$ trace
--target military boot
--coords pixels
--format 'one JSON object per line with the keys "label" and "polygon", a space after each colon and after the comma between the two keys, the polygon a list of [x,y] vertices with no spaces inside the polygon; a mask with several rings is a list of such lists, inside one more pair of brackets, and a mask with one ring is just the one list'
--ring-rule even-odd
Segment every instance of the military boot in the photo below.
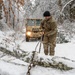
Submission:
{"label": "military boot", "polygon": [[48,50],[46,50],[48,49],[44,50],[45,55],[48,55]]}

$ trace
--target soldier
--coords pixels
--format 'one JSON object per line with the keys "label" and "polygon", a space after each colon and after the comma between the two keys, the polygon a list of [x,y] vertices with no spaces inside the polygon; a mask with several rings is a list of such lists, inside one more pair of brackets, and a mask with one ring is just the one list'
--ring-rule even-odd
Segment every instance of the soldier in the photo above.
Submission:
{"label": "soldier", "polygon": [[49,55],[54,56],[55,52],[55,50],[54,50],[56,45],[56,41],[57,31],[57,25],[55,21],[53,19],[49,11],[45,11],[43,15],[45,18],[41,23],[40,27],[42,28],[44,32],[44,36],[43,41],[44,51],[45,55],[48,55],[49,52]]}

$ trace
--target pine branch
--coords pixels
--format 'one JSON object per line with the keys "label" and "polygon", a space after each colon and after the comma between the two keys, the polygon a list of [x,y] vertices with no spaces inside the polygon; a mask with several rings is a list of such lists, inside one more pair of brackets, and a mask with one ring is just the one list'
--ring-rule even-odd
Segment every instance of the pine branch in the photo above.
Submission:
{"label": "pine branch", "polygon": [[[69,64],[72,64],[75,65],[75,61],[63,57],[53,57],[53,58],[49,58],[49,57],[43,58],[43,57],[39,57],[38,53],[36,52],[35,57],[34,57],[34,61],[33,62],[34,62],[34,64],[32,62],[31,65],[38,65],[38,66],[42,66],[42,67],[51,67],[51,68],[56,68],[56,69],[65,70],[66,72],[68,70],[74,69],[75,67],[71,66],[71,65],[67,65],[69,63]],[[6,50],[5,48],[0,47],[0,51],[6,54],[6,55],[10,55],[17,58],[18,59],[24,61],[24,62],[30,63],[30,60],[31,60],[32,56],[31,54],[33,54],[33,52],[29,53],[26,52],[24,54],[23,53],[22,54],[15,51],[15,52],[13,51],[13,52]],[[58,59],[60,59],[60,61],[57,61]],[[64,60],[66,63],[63,63]],[[62,62],[61,60],[63,60]],[[67,63],[67,64],[66,64]]]}

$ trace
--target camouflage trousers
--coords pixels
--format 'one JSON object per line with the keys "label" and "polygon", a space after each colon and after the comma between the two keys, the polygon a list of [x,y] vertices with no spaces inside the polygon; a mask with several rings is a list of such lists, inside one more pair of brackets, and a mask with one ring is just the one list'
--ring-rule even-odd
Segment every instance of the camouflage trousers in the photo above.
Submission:
{"label": "camouflage trousers", "polygon": [[49,55],[54,56],[55,52],[55,49],[54,51],[56,44],[56,37],[57,36],[53,37],[44,36],[43,42],[44,50],[45,55],[48,55],[49,52]]}

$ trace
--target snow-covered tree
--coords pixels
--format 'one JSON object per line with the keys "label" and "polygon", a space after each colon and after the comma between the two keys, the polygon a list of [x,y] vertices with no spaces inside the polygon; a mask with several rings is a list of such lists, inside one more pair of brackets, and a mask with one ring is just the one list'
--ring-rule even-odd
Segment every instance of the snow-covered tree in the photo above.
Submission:
{"label": "snow-covered tree", "polygon": [[[21,25],[22,26],[24,18],[23,17],[24,13],[23,8],[24,4],[24,0],[4,0],[2,5],[3,7],[3,14],[4,12],[3,18],[4,22],[6,22],[9,27],[12,28],[16,30],[20,29]],[[20,26],[20,27],[19,28],[19,26]]]}

